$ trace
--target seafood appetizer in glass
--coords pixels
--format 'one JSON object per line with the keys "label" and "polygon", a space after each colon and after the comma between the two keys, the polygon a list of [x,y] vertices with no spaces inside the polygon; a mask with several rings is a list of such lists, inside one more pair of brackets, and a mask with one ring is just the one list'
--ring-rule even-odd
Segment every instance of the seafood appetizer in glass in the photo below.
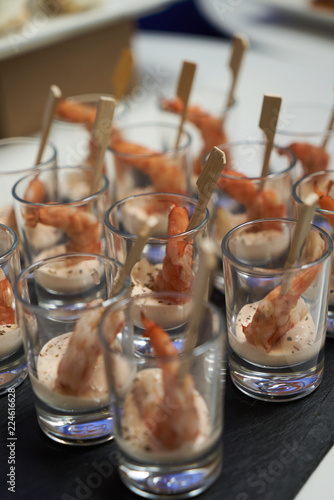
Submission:
{"label": "seafood appetizer in glass", "polygon": [[[287,149],[282,156],[280,148],[274,147],[271,153],[268,176],[262,177],[262,165],[265,149],[265,143],[260,141],[241,141],[220,146],[226,157],[226,164],[218,182],[212,198],[212,203],[210,223],[210,235],[217,244],[220,253],[222,240],[227,232],[239,224],[257,219],[286,217],[291,216],[291,191],[294,180],[295,157]],[[224,280],[222,264],[215,277],[215,285],[220,291],[224,292]],[[260,248],[264,243],[261,239],[261,233],[255,237]],[[272,229],[274,238],[276,234],[274,223]]]}
{"label": "seafood appetizer in glass", "polygon": [[116,196],[118,200],[131,195],[152,192],[171,192],[181,194],[190,194],[190,181],[191,159],[190,154],[191,140],[189,135],[186,131],[182,132],[179,145],[175,147],[178,130],[176,125],[165,123],[138,123],[119,128],[111,134],[111,148],[115,170]]}
{"label": "seafood appetizer in glass", "polygon": [[36,172],[41,169],[45,169],[56,165],[57,153],[55,146],[48,141],[45,146],[41,163],[36,165],[40,144],[40,139],[25,137],[15,137],[15,138],[0,139],[0,180],[1,184],[0,191],[1,198],[0,211],[0,223],[9,226],[17,233],[17,227],[12,195],[12,188],[19,179],[31,172]]}
{"label": "seafood appetizer in glass", "polygon": [[108,186],[108,179],[102,174],[97,192],[91,193],[91,188],[94,170],[87,167],[60,167],[56,169],[46,169],[37,175],[32,174],[20,179],[13,188],[14,203],[19,232],[23,247],[25,264],[29,265],[38,260],[63,253],[82,252],[100,254],[105,253],[103,217],[109,201]]}
{"label": "seafood appetizer in glass", "polygon": [[[200,493],[208,488],[220,475],[222,464],[222,436],[223,424],[222,411],[225,382],[225,364],[224,345],[225,325],[218,309],[210,303],[204,304],[204,313],[199,325],[196,344],[192,350],[184,349],[187,332],[188,322],[170,324],[168,330],[164,327],[160,316],[154,319],[145,307],[147,296],[139,295],[119,302],[107,310],[99,324],[99,334],[103,349],[108,382],[113,403],[115,440],[120,452],[118,469],[121,479],[131,490],[144,497],[157,498],[161,495],[165,497],[186,498]],[[152,299],[158,303],[191,301],[191,297],[181,292],[167,293],[152,293]],[[118,376],[120,366],[126,367],[129,377],[121,381]],[[117,335],[113,335],[115,323],[121,325]]]}
{"label": "seafood appetizer in glass", "polygon": [[[169,193],[151,193],[126,198],[113,205],[106,213],[105,218],[107,250],[109,256],[124,263],[130,250],[136,242],[137,236],[142,225],[149,215],[156,217],[157,223],[147,241],[143,251],[137,263],[133,266],[131,274],[131,295],[150,293],[154,291],[166,291],[191,292],[194,278],[198,263],[198,243],[207,233],[209,214],[206,209],[203,221],[192,229],[188,231],[189,220],[196,206],[196,200],[185,196]],[[164,309],[153,302],[150,306],[159,316],[163,315],[167,324],[174,309],[179,314],[180,308],[175,304],[166,304]]]}
{"label": "seafood appetizer in glass", "polygon": [[13,288],[14,282],[21,270],[17,235],[12,229],[4,225],[0,224],[0,395],[5,393],[17,386],[26,378],[27,372],[26,361],[23,348],[21,331],[18,322],[15,304]]}
{"label": "seafood appetizer in glass", "polygon": [[[104,256],[83,253],[62,255],[39,261],[21,272],[16,283],[15,291],[18,307],[20,324],[24,338],[30,379],[34,395],[38,422],[44,433],[52,439],[61,443],[77,445],[89,445],[111,440],[113,426],[101,347],[97,335],[97,326],[104,311],[115,301],[126,296],[129,290],[128,279],[114,296],[113,290],[114,284],[120,272],[120,264]],[[80,269],[89,270],[90,280],[81,278]],[[74,268],[79,271],[74,277],[70,272],[65,276],[62,270]]]}
{"label": "seafood appetizer in glass", "polygon": [[331,168],[330,165],[334,157],[334,132],[333,123],[331,130],[327,130],[330,125],[332,110],[332,106],[318,103],[291,103],[284,106],[279,117],[276,133],[276,143],[281,146],[290,149],[297,159],[296,172],[296,180],[305,175]]}
{"label": "seafood appetizer in glass", "polygon": [[[285,401],[300,398],[308,394],[318,387],[322,379],[324,360],[324,347],[326,336],[326,324],[333,243],[328,233],[312,224],[296,265],[285,269],[285,264],[296,225],[296,220],[288,219],[270,219],[245,223],[231,230],[223,240],[223,253],[226,309],[229,347],[229,364],[231,377],[235,385],[243,392],[252,397],[269,401]],[[277,236],[273,238],[272,225],[275,224]],[[258,233],[262,233],[262,245],[257,240]]]}
{"label": "seafood appetizer in glass", "polygon": [[[333,239],[334,233],[334,170],[326,170],[313,173],[305,176],[298,181],[293,187],[292,195],[293,195],[295,215],[297,217],[302,206],[306,198],[309,194],[315,192],[318,196],[318,204],[316,208],[313,223],[317,226],[328,232]],[[334,262],[332,262],[330,285],[329,306],[327,320],[327,337],[334,337]]]}

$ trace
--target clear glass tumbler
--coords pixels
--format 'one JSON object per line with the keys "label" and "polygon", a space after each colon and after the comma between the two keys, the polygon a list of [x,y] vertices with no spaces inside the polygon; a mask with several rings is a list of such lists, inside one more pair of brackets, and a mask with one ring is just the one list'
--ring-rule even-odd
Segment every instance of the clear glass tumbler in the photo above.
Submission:
{"label": "clear glass tumbler", "polygon": [[21,270],[17,235],[12,229],[4,225],[0,224],[0,394],[3,394],[16,387],[26,378],[27,374],[26,360],[23,348],[21,331],[18,323],[15,305],[13,289],[14,282]]}
{"label": "clear glass tumbler", "polygon": [[14,185],[13,192],[15,210],[19,233],[22,243],[25,263],[26,267],[37,260],[68,252],[82,252],[100,254],[105,253],[105,244],[103,220],[106,208],[109,204],[108,181],[107,177],[102,173],[99,188],[91,194],[91,186],[94,173],[93,169],[86,167],[59,167],[44,170],[37,175],[31,174],[21,179]]}
{"label": "clear glass tumbler", "polygon": [[24,341],[30,379],[33,391],[38,422],[43,432],[53,440],[70,445],[91,445],[110,440],[113,436],[113,425],[101,347],[97,335],[97,325],[104,311],[115,301],[126,296],[129,290],[128,279],[118,293],[113,296],[113,287],[121,268],[120,264],[104,256],[89,254],[67,254],[39,261],[21,272],[15,284],[15,294]]}
{"label": "clear glass tumbler", "polygon": [[192,289],[193,281],[198,265],[198,240],[207,235],[208,227],[209,213],[207,209],[202,221],[190,230],[186,229],[196,205],[196,200],[190,197],[169,193],[149,193],[126,198],[113,205],[105,214],[105,220],[107,247],[107,254],[124,264],[130,250],[136,241],[139,231],[150,215],[156,217],[157,224],[152,231],[140,256],[131,273],[131,282],[132,294],[144,293],[152,290],[161,291],[180,291],[187,292]]}
{"label": "clear glass tumbler", "polygon": [[287,269],[284,268],[297,220],[287,219],[269,219],[245,223],[231,230],[224,238],[222,244],[224,267],[226,312],[229,347],[229,365],[231,377],[234,383],[241,391],[254,398],[269,401],[286,401],[304,397],[318,387],[322,379],[324,360],[324,347],[326,335],[326,324],[333,244],[328,233],[312,224],[297,265]]}
{"label": "clear glass tumbler", "polygon": [[[318,205],[316,208],[313,223],[317,226],[328,232],[333,239],[334,235],[334,198],[330,195],[334,181],[334,170],[327,170],[313,173],[305,176],[295,183],[293,187],[292,193],[294,204],[295,217],[297,217],[302,206],[307,196],[311,193],[316,193],[319,197]],[[329,305],[327,319],[327,337],[334,337],[334,266],[332,262],[330,286]]]}
{"label": "clear glass tumbler", "polygon": [[113,157],[116,180],[116,198],[119,200],[131,195],[152,192],[170,192],[182,194],[190,194],[191,149],[191,139],[187,131],[182,132],[179,144],[176,148],[176,141],[178,133],[178,126],[168,123],[132,123],[114,131],[111,135],[111,150]]}
{"label": "clear glass tumbler", "polygon": [[141,496],[149,498],[185,498],[192,497],[208,489],[220,474],[222,466],[223,400],[225,384],[225,326],[219,310],[210,303],[204,304],[202,317],[192,349],[186,347],[188,322],[175,308],[174,314],[169,313],[170,324],[167,331],[163,322],[165,303],[172,302],[178,304],[188,304],[192,297],[181,293],[156,293],[149,297],[161,311],[153,320],[147,294],[123,300],[108,309],[102,318],[99,327],[99,334],[103,349],[108,382],[111,394],[114,419],[114,435],[119,451],[118,471],[122,480],[128,488]]}
{"label": "clear glass tumbler", "polygon": [[[240,141],[219,146],[226,155],[227,162],[212,197],[210,209],[211,214],[210,221],[210,235],[217,244],[217,248],[220,250],[223,238],[227,232],[236,226],[247,221],[258,219],[276,217],[288,217],[292,215],[291,191],[295,179],[294,175],[295,159],[293,154],[286,149],[282,155],[282,149],[275,146],[271,152],[268,175],[262,178],[262,167],[266,144],[262,141]],[[224,275],[223,277],[222,261],[215,278],[215,286],[224,293]]]}

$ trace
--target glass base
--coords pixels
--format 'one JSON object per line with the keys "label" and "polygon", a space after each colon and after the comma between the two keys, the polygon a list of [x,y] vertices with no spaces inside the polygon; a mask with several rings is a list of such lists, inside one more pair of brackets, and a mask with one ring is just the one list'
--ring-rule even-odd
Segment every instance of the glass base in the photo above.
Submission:
{"label": "glass base", "polygon": [[218,478],[222,469],[222,447],[220,442],[216,447],[203,457],[201,457],[193,463],[186,463],[178,465],[167,464],[152,466],[138,463],[123,455],[120,458],[118,471],[122,481],[128,488],[141,497],[156,499],[165,499],[173,497],[179,499],[190,498],[198,495],[207,490]]}
{"label": "glass base", "polygon": [[38,422],[43,432],[50,438],[55,441],[65,444],[79,446],[88,446],[107,442],[113,438],[113,420],[109,411],[103,410],[98,410],[94,412],[88,412],[77,414],[71,413],[70,415],[63,412],[52,410],[52,412],[45,411],[46,405],[42,408],[38,404],[36,408]]}
{"label": "glass base", "polygon": [[11,356],[0,362],[0,395],[6,394],[10,388],[14,388],[20,385],[24,381],[27,376],[27,368],[26,359],[24,353],[22,345],[18,351]]}
{"label": "glass base", "polygon": [[233,352],[231,352],[229,358],[229,364],[230,376],[235,386],[247,395],[256,399],[274,402],[281,402],[295,400],[306,396],[315,390],[319,385],[323,377],[324,356],[320,353],[316,359],[290,367],[286,367],[282,368],[278,367],[273,368],[263,367],[251,364],[246,361]]}

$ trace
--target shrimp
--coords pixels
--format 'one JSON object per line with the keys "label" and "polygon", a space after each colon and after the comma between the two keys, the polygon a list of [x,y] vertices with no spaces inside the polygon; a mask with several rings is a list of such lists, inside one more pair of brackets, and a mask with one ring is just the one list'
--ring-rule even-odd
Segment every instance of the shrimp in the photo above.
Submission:
{"label": "shrimp", "polygon": [[12,288],[3,270],[0,268],[0,325],[11,324],[15,324],[15,313],[13,305],[14,303],[14,297],[13,293]]}
{"label": "shrimp", "polygon": [[[79,396],[84,394],[92,374],[98,358],[101,353],[101,346],[98,338],[97,327],[104,311],[104,307],[97,307],[87,311],[84,310],[77,321],[64,354],[58,366],[57,377],[55,383],[55,389],[59,392],[70,395],[75,395]],[[109,339],[114,338],[121,327],[123,321],[123,317],[120,313],[115,321],[115,315],[113,315],[114,323],[109,325],[110,330]],[[102,303],[102,299],[98,299],[86,305],[89,306],[97,306]]]}
{"label": "shrimp", "polygon": [[63,229],[67,233],[69,240],[66,244],[66,249],[68,253],[78,253],[82,252],[91,253],[101,253],[101,229],[100,224],[94,215],[87,212],[80,208],[76,208],[64,205],[51,204],[47,207],[42,207],[35,209],[33,213],[29,213],[25,214],[26,223],[31,227],[35,227],[37,223],[41,223],[45,225]]}
{"label": "shrimp", "polygon": [[[142,397],[142,391],[145,389],[137,385],[134,392],[135,400],[145,423],[148,428],[157,441],[170,450],[177,448],[185,442],[194,442],[199,432],[199,416],[195,405],[194,392],[194,382],[192,377],[188,372],[181,380],[179,377],[179,371],[180,363],[177,350],[173,344],[168,334],[158,325],[149,319],[141,311],[141,316],[142,322],[146,330],[143,335],[149,337],[155,354],[159,357],[168,357],[168,360],[161,360],[163,392],[161,400],[157,401],[152,398],[148,400]],[[159,411],[159,418],[153,418],[157,411]]]}
{"label": "shrimp", "polygon": [[[334,200],[329,194],[333,185],[334,185],[334,181],[330,179],[326,187],[326,191],[321,190],[318,186],[316,182],[315,181],[314,188],[314,189],[319,198],[318,202],[321,209],[329,211],[334,212]],[[334,215],[326,214],[325,216],[328,221],[334,230]]]}
{"label": "shrimp", "polygon": [[[187,110],[186,120],[193,124],[200,132],[204,143],[198,156],[194,161],[194,174],[199,175],[202,169],[204,157],[210,152],[213,147],[227,143],[228,139],[227,135],[222,126],[222,120],[218,117],[213,116],[198,105],[190,105]],[[165,99],[161,100],[163,109],[178,114],[182,113],[183,105],[181,98],[176,98],[174,99]]]}
{"label": "shrimp", "polygon": [[113,148],[117,153],[121,153],[116,162],[116,168],[121,177],[123,168],[128,164],[138,169],[151,178],[154,188],[158,192],[169,192],[185,194],[187,190],[187,184],[186,175],[179,166],[172,162],[171,159],[167,158],[160,152],[132,143],[121,140],[113,142]]}
{"label": "shrimp", "polygon": [[267,296],[260,301],[251,322],[247,326],[243,326],[243,331],[247,341],[251,344],[264,348],[266,352],[270,352],[272,348],[286,332],[290,330],[300,319],[296,308],[298,301],[301,296],[309,287],[314,280],[320,269],[319,265],[317,265],[299,273],[293,279],[289,291],[285,294],[281,294],[281,285],[270,291]]}
{"label": "shrimp", "polygon": [[45,198],[46,192],[44,184],[36,175],[29,183],[24,195],[24,200],[34,203],[43,203]]}
{"label": "shrimp", "polygon": [[[172,238],[166,245],[166,254],[163,262],[161,271],[157,274],[155,285],[156,290],[161,291],[180,291],[185,292],[189,290],[191,286],[193,277],[192,265],[193,261],[193,244],[183,239]],[[189,221],[188,213],[185,207],[174,206],[169,214],[168,225],[168,236],[175,236],[186,231]]]}
{"label": "shrimp", "polygon": [[286,208],[284,204],[280,202],[275,191],[271,189],[265,189],[259,190],[252,180],[240,173],[229,169],[224,169],[223,174],[218,181],[218,186],[230,196],[246,207],[249,221],[265,218],[284,218],[286,215]]}
{"label": "shrimp", "polygon": [[56,112],[58,117],[62,118],[74,123],[82,123],[92,127],[94,123],[96,115],[96,107],[91,105],[78,102],[69,99],[67,100],[63,100],[58,104]]}
{"label": "shrimp", "polygon": [[320,147],[307,143],[300,143],[296,142],[289,145],[288,147],[296,157],[297,159],[301,161],[302,166],[304,175],[328,169],[329,155],[324,148]]}

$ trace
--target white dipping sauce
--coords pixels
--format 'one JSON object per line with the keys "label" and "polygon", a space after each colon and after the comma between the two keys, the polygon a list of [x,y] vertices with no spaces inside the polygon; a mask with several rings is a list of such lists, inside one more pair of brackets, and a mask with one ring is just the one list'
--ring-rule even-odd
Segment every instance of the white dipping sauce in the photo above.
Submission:
{"label": "white dipping sauce", "polygon": [[37,377],[31,376],[32,385],[36,394],[44,401],[52,407],[65,410],[86,410],[98,408],[107,405],[110,401],[104,367],[103,356],[99,356],[84,394],[80,396],[75,396],[65,395],[55,390],[55,384],[57,377],[58,366],[66,350],[71,334],[67,333],[54,338],[44,345],[39,354],[37,365]]}
{"label": "white dipping sauce", "polygon": [[133,268],[131,275],[131,296],[148,294],[147,298],[143,298],[140,303],[140,307],[133,309],[134,321],[137,325],[141,325],[140,313],[143,311],[145,315],[158,324],[164,329],[169,329],[178,327],[189,320],[192,309],[192,304],[190,300],[184,303],[176,303],[169,300],[157,300],[149,296],[152,292],[155,278],[161,268],[161,264],[156,266],[152,265],[145,258],[137,262]]}
{"label": "white dipping sauce", "polygon": [[22,343],[22,340],[19,326],[16,324],[8,324],[4,325],[0,325],[0,358],[4,358],[9,356],[18,350]]}
{"label": "white dipping sauce", "polygon": [[251,232],[244,232],[238,237],[232,238],[230,241],[230,250],[233,256],[237,259],[250,262],[265,261],[269,261],[280,256],[284,252],[288,249],[290,242],[290,236],[285,232],[272,229],[267,231]]}
{"label": "white dipping sauce", "polygon": [[235,330],[235,334],[229,333],[229,342],[232,349],[241,357],[250,362],[269,367],[289,366],[305,362],[318,354],[324,342],[324,336],[316,340],[317,334],[313,320],[307,306],[302,298],[300,298],[296,307],[304,312],[301,319],[297,322],[293,328],[286,332],[272,348],[270,352],[266,352],[264,348],[260,346],[256,346],[248,342],[243,332],[243,326],[247,326],[251,321],[255,313],[258,303],[248,304],[243,307],[239,313],[236,321]]}
{"label": "white dipping sauce", "polygon": [[[216,438],[211,429],[210,420],[208,409],[204,400],[197,390],[194,390],[194,401],[199,420],[199,433],[194,442],[186,442],[178,448],[173,450],[168,449],[161,443],[151,435],[140,414],[131,389],[128,393],[124,402],[122,419],[123,437],[118,437],[118,444],[129,454],[137,458],[141,458],[146,461],[151,461],[157,459],[167,462],[178,461],[196,456],[212,445]],[[148,397],[148,403],[160,398],[163,396],[162,373],[161,369],[157,368],[150,368],[138,372],[134,382],[141,383],[143,387],[143,393]]]}
{"label": "white dipping sauce", "polygon": [[[98,283],[103,272],[102,266],[96,258],[89,260],[73,260],[73,265],[67,265],[65,260],[60,260],[49,264],[45,264],[34,272],[35,278],[39,285],[48,290],[58,293],[69,293],[67,292],[79,293],[92,287]],[[58,251],[54,248],[39,254],[38,259],[43,259],[65,253],[65,246],[63,246],[63,252],[59,251],[59,247],[56,247]]]}

